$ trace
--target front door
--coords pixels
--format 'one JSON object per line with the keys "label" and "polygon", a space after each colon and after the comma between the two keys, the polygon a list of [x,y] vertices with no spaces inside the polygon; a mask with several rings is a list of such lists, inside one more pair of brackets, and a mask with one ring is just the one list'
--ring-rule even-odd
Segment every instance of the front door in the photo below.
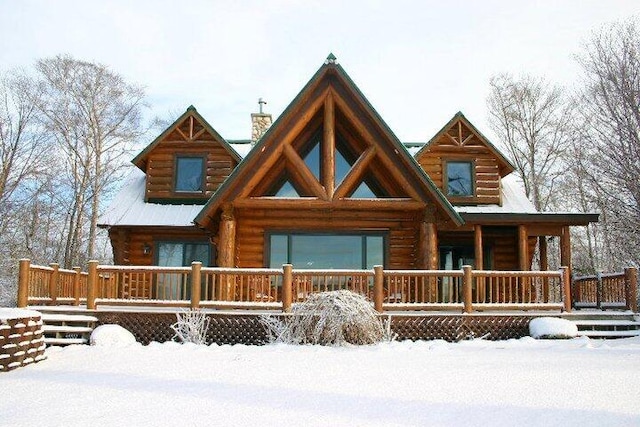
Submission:
{"label": "front door", "polygon": [[[210,250],[210,245],[205,243],[193,242],[159,242],[157,245],[157,260],[156,264],[159,266],[172,267],[190,266],[193,261],[198,261],[202,262],[204,266],[209,266],[211,257]],[[163,273],[157,275],[156,298],[170,300],[186,300],[190,298],[189,276],[175,273]]]}

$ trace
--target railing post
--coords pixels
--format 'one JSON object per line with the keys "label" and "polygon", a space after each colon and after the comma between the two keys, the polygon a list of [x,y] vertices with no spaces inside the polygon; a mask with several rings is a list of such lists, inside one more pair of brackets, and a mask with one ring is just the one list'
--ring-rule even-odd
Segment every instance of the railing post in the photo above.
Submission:
{"label": "railing post", "polygon": [[18,292],[17,299],[17,307],[22,308],[26,307],[28,305],[29,287],[30,265],[30,259],[21,259],[19,262]]}
{"label": "railing post", "polygon": [[79,305],[80,297],[80,288],[81,268],[79,267],[74,267],[73,269],[75,272],[73,287],[74,305],[77,306]]}
{"label": "railing post", "polygon": [[288,314],[291,310],[292,300],[292,285],[293,279],[292,264],[283,264],[283,273],[282,296],[282,311]]}
{"label": "railing post", "polygon": [[602,296],[603,288],[602,271],[597,271],[596,280],[597,280],[596,287],[596,308],[598,309],[602,309]]}
{"label": "railing post", "polygon": [[49,288],[49,295],[51,299],[51,304],[56,306],[58,291],[59,263],[51,263],[50,266],[53,270],[50,275]]}
{"label": "railing post", "polygon": [[383,265],[376,265],[373,267],[374,271],[374,284],[373,288],[374,296],[374,307],[377,312],[382,313],[383,309],[384,289],[383,291],[384,284],[384,280]]}
{"label": "railing post", "polygon": [[571,312],[572,307],[571,296],[571,284],[570,271],[568,267],[561,267],[560,269],[564,302],[564,312]]}
{"label": "railing post", "polygon": [[624,269],[625,279],[626,309],[631,311],[635,313],[638,312],[637,295],[637,281],[638,275],[637,268],[633,267],[629,267]]}
{"label": "railing post", "polygon": [[191,277],[191,309],[193,310],[198,309],[200,304],[201,288],[201,271],[202,263],[197,261],[192,262]]}
{"label": "railing post", "polygon": [[87,292],[87,309],[92,310],[96,310],[96,302],[95,304],[97,290],[98,286],[98,264],[99,262],[95,260],[91,260],[88,264]]}
{"label": "railing post", "polygon": [[464,309],[464,313],[470,313],[473,311],[472,304],[472,283],[473,279],[472,274],[472,267],[468,265],[464,265],[462,268],[463,272],[463,280],[462,289]]}

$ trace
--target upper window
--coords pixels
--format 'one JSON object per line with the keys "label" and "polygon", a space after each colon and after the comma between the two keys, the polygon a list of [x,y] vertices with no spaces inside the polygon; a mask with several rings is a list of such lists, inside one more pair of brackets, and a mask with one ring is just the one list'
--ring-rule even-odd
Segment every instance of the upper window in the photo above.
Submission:
{"label": "upper window", "polygon": [[204,157],[177,157],[176,159],[175,192],[202,192],[204,188]]}
{"label": "upper window", "polygon": [[448,161],[446,164],[446,186],[447,195],[455,197],[464,196],[473,196],[472,162],[460,161]]}

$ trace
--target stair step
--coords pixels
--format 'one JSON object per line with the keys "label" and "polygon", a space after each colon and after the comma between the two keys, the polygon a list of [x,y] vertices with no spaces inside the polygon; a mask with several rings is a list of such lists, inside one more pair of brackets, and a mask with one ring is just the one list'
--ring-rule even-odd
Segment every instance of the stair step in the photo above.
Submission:
{"label": "stair step", "polygon": [[630,320],[573,320],[572,322],[579,326],[587,325],[585,326],[615,326],[640,327],[640,323]]}
{"label": "stair step", "polygon": [[98,320],[95,316],[81,315],[57,314],[43,313],[42,318],[43,322],[87,322],[85,323],[93,322],[97,322]]}
{"label": "stair step", "polygon": [[85,338],[44,338],[44,340],[45,344],[50,345],[64,345],[83,344],[87,344],[88,340]]}
{"label": "stair step", "polygon": [[85,326],[69,326],[47,325],[43,325],[43,333],[54,333],[58,332],[67,333],[91,333],[93,330],[93,328]]}
{"label": "stair step", "polygon": [[578,335],[581,336],[593,337],[608,338],[608,337],[615,338],[631,337],[640,336],[640,330],[628,330],[606,331],[596,331],[590,330],[582,331],[584,330],[578,331]]}

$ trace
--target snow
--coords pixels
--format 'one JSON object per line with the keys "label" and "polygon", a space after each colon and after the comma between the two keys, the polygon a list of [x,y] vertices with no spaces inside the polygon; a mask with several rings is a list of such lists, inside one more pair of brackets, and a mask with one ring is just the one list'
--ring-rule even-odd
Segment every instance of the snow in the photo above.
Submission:
{"label": "snow", "polygon": [[458,213],[528,213],[526,214],[538,213],[532,202],[527,198],[522,181],[515,172],[501,178],[501,195],[502,205],[487,205],[465,206],[453,206]]}
{"label": "snow", "polygon": [[583,337],[567,340],[537,340],[529,338],[495,342],[476,340],[453,344],[442,341],[398,342],[358,347],[291,346],[282,344],[262,346],[224,345],[201,346],[172,343],[142,345],[134,344],[124,348],[85,346],[54,347],[47,349],[48,359],[1,375],[0,426],[87,425],[97,426],[124,425],[214,425],[397,426],[401,425],[584,426],[640,425],[640,409],[637,386],[640,381],[640,338],[600,341]]}
{"label": "snow", "polygon": [[90,344],[93,345],[103,347],[112,347],[121,348],[136,344],[136,340],[133,334],[126,329],[118,325],[110,324],[106,324],[96,327],[90,336]]}
{"label": "snow", "polygon": [[34,318],[42,316],[39,312],[31,310],[15,308],[10,308],[0,307],[0,320],[16,319],[25,318]]}
{"label": "snow", "polygon": [[565,319],[546,317],[532,319],[529,325],[529,333],[534,338],[575,338],[578,333],[577,325],[571,321]]}

